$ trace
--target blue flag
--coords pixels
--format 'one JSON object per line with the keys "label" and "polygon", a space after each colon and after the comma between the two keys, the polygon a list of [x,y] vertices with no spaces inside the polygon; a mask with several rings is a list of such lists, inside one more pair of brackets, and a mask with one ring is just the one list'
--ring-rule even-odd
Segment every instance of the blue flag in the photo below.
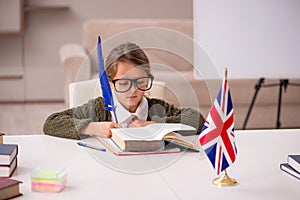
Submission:
{"label": "blue flag", "polygon": [[105,109],[113,112],[116,123],[118,123],[117,117],[116,114],[116,108],[114,104],[114,101],[111,88],[110,87],[109,82],[106,71],[105,71],[103,58],[102,54],[101,39],[99,35],[98,37],[98,42],[97,49],[99,74],[99,78],[102,91],[102,94],[105,105]]}

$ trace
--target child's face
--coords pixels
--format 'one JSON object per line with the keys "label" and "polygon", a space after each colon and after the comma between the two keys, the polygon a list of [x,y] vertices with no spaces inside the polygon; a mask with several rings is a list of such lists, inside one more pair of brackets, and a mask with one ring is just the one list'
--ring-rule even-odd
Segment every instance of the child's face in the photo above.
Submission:
{"label": "child's face", "polygon": [[[131,88],[128,91],[124,92],[117,92],[115,88],[111,82],[111,86],[113,89],[115,94],[119,101],[125,108],[131,112],[135,112],[141,101],[143,97],[144,93],[144,91],[139,90],[134,83],[133,83]],[[124,62],[120,62],[119,64],[118,62],[117,72],[114,78],[112,79],[136,79],[144,77],[148,77],[146,71],[138,67],[137,67],[133,64]]]}

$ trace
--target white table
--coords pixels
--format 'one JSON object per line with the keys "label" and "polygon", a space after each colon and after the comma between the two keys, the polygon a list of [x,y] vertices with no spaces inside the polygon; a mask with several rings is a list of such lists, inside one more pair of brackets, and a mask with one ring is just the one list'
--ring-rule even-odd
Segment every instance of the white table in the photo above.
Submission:
{"label": "white table", "polygon": [[[200,160],[197,153],[188,153],[173,155],[163,155],[130,157],[117,157],[110,154],[97,152],[97,157],[94,151],[88,150],[77,145],[75,140],[69,140],[42,135],[10,136],[4,136],[4,143],[19,143],[18,167],[12,178],[23,181],[21,188],[23,196],[18,199],[41,199],[45,200],[50,199],[163,199],[245,199],[267,199],[278,200],[286,199],[291,200],[300,198],[300,181],[286,174],[279,169],[280,163],[285,162],[288,154],[300,153],[300,129],[297,130],[262,130],[236,131],[236,140],[238,151],[238,155],[236,163],[228,169],[228,174],[240,183],[234,187],[227,187],[219,188],[210,183],[216,176],[207,158]],[[68,178],[67,186],[61,193],[46,193],[32,192],[30,186],[30,174],[36,167],[66,167]],[[165,165],[159,170],[148,170],[148,173],[140,171],[143,166],[155,165],[161,161],[167,160],[173,156],[173,161]],[[133,173],[135,164],[142,164],[137,166],[138,173]],[[129,173],[121,172],[122,164]],[[110,156],[112,163],[104,164]],[[111,168],[115,164],[119,165],[115,169]],[[98,160],[103,156],[102,163]]]}

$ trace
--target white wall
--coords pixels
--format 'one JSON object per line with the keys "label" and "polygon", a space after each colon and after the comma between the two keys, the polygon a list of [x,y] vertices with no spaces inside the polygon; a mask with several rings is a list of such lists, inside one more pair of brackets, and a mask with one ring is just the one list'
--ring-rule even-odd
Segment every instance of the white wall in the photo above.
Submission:
{"label": "white wall", "polygon": [[[195,39],[207,52],[217,67],[220,74],[223,74],[224,68],[227,67],[229,71],[229,78],[258,78],[262,77],[273,78],[300,78],[300,0],[214,0],[194,0],[194,7]],[[199,58],[195,54],[195,58]],[[200,62],[199,60],[194,62]]]}

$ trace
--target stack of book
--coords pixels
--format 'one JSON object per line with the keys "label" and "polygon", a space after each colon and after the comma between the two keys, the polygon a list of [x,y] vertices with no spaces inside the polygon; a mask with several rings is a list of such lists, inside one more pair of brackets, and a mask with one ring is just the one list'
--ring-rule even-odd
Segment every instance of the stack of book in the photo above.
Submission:
{"label": "stack of book", "polygon": [[13,173],[17,167],[17,161],[18,149],[18,145],[16,144],[0,144],[0,177],[11,177]]}
{"label": "stack of book", "polygon": [[17,167],[18,144],[3,144],[3,137],[4,133],[0,132],[0,199],[10,199],[21,195],[20,190],[19,184],[22,182],[17,180],[7,178],[11,176]]}
{"label": "stack of book", "polygon": [[300,179],[300,155],[288,155],[287,163],[284,163],[280,164],[280,169],[290,175],[298,179]]}

